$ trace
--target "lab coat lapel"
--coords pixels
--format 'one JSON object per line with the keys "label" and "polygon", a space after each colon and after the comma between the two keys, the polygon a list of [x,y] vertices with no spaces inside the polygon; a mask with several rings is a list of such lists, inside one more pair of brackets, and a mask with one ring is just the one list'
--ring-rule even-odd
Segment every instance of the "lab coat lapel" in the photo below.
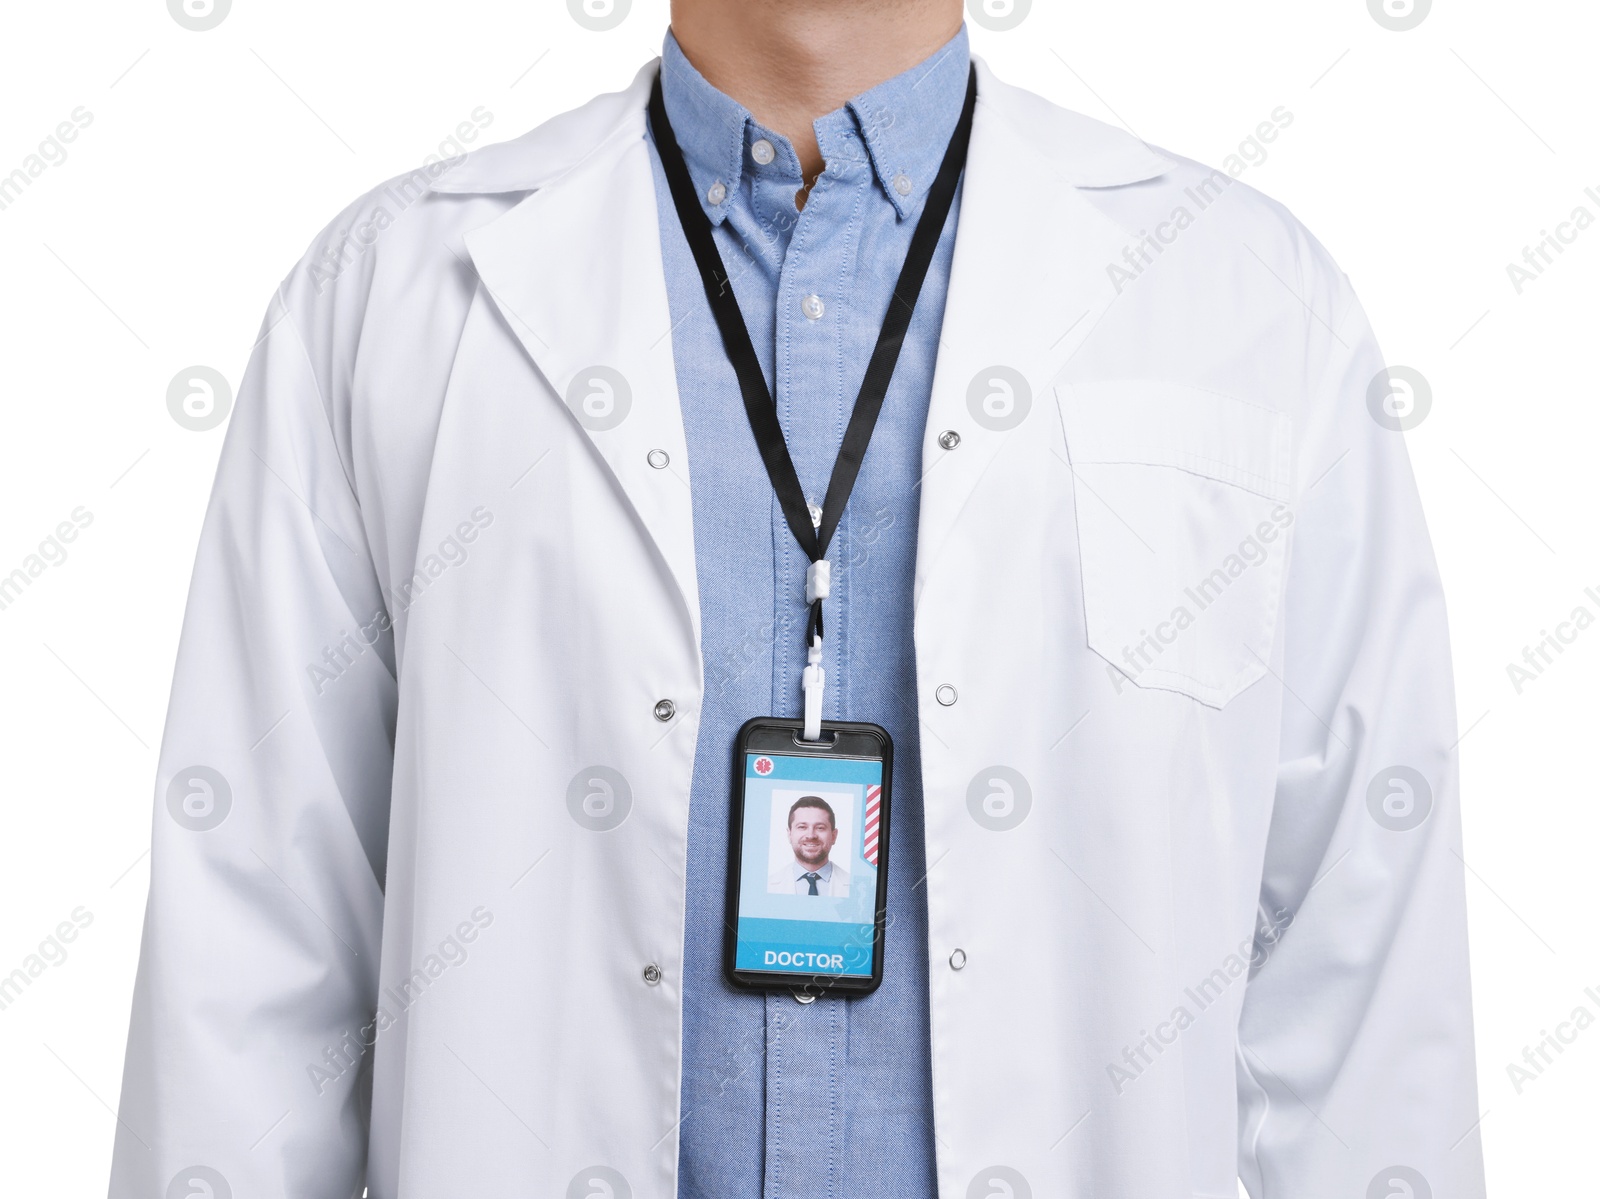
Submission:
{"label": "lab coat lapel", "polygon": [[[698,639],[699,619],[686,441],[678,395],[652,169],[645,140],[642,107],[581,162],[493,222],[466,235],[466,244],[486,291],[565,409],[550,416],[571,421],[605,463],[680,589],[690,625]],[[662,486],[662,472],[670,472],[682,486]],[[526,402],[549,403],[549,396],[531,396]]]}
{"label": "lab coat lapel", "polygon": [[[1099,187],[1160,175],[1169,163],[1131,137],[1086,146],[1075,156],[1071,141],[1051,159],[1028,134],[1029,114],[1018,106],[1024,94],[996,80],[979,59],[979,98],[963,184],[957,234],[924,446],[916,593],[917,601],[951,527],[1007,437],[1028,435],[1040,421],[1055,420],[1050,387],[1116,298],[1108,267],[1134,238],[1097,209],[1073,182],[1086,178]],[[1006,394],[1027,413],[1018,421],[1003,419]],[[960,433],[959,449],[946,451],[937,438],[946,429]],[[986,415],[981,399],[992,395],[998,412]]]}
{"label": "lab coat lapel", "polygon": [[[937,555],[968,498],[1004,441],[1051,417],[1050,387],[1113,303],[1117,292],[1108,270],[1136,238],[1101,213],[1079,188],[1116,186],[1160,175],[1171,163],[1132,137],[1054,108],[998,80],[978,59],[979,91],[924,447],[916,592],[918,600]],[[492,301],[611,472],[679,585],[692,626],[699,631],[686,446],[675,376],[653,177],[644,134],[644,101],[653,64],[608,106],[593,149],[549,179],[530,168],[532,195],[496,221],[467,235],[467,246]],[[982,398],[1020,377],[1027,414],[1019,424],[983,417]],[[653,450],[663,450],[682,485],[662,504],[659,489],[649,486]],[[617,389],[616,376],[593,368],[608,367],[623,379],[629,410],[618,419],[604,419],[606,388]],[[945,451],[937,437],[944,429],[961,432],[960,450]],[[1038,145],[1041,120],[1053,127],[1050,145]],[[476,190],[479,181],[469,180],[448,190]]]}

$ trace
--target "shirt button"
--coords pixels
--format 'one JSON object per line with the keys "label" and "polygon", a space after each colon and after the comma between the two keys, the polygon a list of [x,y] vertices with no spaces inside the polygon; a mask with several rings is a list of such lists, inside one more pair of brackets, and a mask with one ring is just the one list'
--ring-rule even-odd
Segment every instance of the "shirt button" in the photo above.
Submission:
{"label": "shirt button", "polygon": [[755,162],[762,165],[770,164],[775,159],[775,149],[771,142],[763,138],[755,141],[751,147],[751,155]]}
{"label": "shirt button", "polygon": [[958,696],[956,689],[951,685],[947,683],[938,686],[935,692],[936,701],[942,706],[948,707],[956,704]]}
{"label": "shirt button", "polygon": [[659,448],[650,450],[647,456],[647,461],[652,468],[663,469],[669,464],[670,458],[667,452]]}
{"label": "shirt button", "polygon": [[896,175],[892,181],[892,186],[895,192],[903,197],[909,195],[913,189],[913,183],[907,175],[902,173]]}
{"label": "shirt button", "polygon": [[805,297],[801,302],[801,308],[804,315],[809,319],[814,321],[820,319],[825,313],[825,304],[819,296],[813,294]]}
{"label": "shirt button", "polygon": [[960,433],[953,430],[945,430],[938,435],[938,443],[944,450],[952,450],[958,447],[961,441]]}
{"label": "shirt button", "polygon": [[653,962],[645,966],[643,970],[643,978],[646,983],[653,986],[659,983],[662,976],[662,972],[659,966]]}
{"label": "shirt button", "polygon": [[950,956],[949,963],[952,969],[959,971],[965,967],[967,960],[967,956],[964,950],[960,948],[956,948]]}
{"label": "shirt button", "polygon": [[821,507],[815,504],[808,503],[807,508],[814,528],[819,529],[822,522],[823,511]]}
{"label": "shirt button", "polygon": [[655,718],[659,721],[664,723],[672,720],[676,711],[675,703],[670,699],[661,699],[654,705],[653,712]]}
{"label": "shirt button", "polygon": [[707,198],[710,204],[714,206],[720,206],[726,198],[727,190],[723,182],[717,181],[708,189]]}

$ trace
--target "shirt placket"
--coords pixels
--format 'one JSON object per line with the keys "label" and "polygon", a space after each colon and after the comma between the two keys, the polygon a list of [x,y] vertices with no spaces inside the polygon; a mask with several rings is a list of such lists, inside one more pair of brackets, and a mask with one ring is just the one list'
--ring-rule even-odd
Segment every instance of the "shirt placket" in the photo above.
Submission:
{"label": "shirt placket", "polygon": [[[860,182],[835,173],[814,185],[805,211],[791,216],[795,180],[762,173],[754,183],[757,220],[768,225],[793,220],[775,294],[774,395],[785,437],[809,503],[821,504],[854,396],[844,385],[844,342],[837,325],[836,294],[857,199],[850,193]],[[825,996],[805,1005],[784,993],[767,996],[768,1049],[766,1193],[769,1198],[834,1196],[841,1185],[843,1100],[841,1089],[848,1001]],[[803,616],[804,573],[809,562],[774,504],[775,596],[780,615]],[[844,678],[840,649],[848,632],[841,603],[828,603],[824,664],[829,673],[824,716],[839,718]],[[806,649],[797,637],[775,653],[775,710],[798,710],[798,676]]]}

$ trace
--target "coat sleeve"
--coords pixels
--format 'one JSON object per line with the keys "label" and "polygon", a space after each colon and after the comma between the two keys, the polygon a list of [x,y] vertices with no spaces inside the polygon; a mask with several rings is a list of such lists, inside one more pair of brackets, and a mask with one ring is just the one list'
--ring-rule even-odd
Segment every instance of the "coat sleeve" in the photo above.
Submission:
{"label": "coat sleeve", "polygon": [[376,995],[396,692],[392,634],[345,456],[334,433],[339,421],[297,326],[309,313],[290,308],[292,279],[276,297],[240,388],[203,527],[186,609],[156,781],[149,895],[131,1019],[110,1188],[111,1199],[204,1194],[302,1199],[359,1195],[365,1159],[373,1010]]}
{"label": "coat sleeve", "polygon": [[1238,1043],[1241,1177],[1252,1197],[1469,1196],[1483,1195],[1468,967],[1453,686],[1444,600],[1402,433],[1378,421],[1368,391],[1384,366],[1370,328],[1342,273],[1329,266],[1320,295],[1310,290],[1309,340],[1316,350],[1297,464],[1300,491],[1284,606],[1280,763],[1263,868],[1255,970],[1244,1000]]}

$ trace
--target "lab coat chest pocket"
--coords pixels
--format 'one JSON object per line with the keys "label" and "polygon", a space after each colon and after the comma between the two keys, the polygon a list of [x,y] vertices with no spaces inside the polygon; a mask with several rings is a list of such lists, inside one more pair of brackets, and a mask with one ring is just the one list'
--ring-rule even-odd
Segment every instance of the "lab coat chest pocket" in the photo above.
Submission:
{"label": "lab coat chest pocket", "polygon": [[1088,646],[1139,687],[1176,691],[1219,709],[1267,672],[1293,515],[1290,420],[1280,412],[1201,388],[1163,381],[1116,380],[1062,384],[1055,389],[1072,473]]}

